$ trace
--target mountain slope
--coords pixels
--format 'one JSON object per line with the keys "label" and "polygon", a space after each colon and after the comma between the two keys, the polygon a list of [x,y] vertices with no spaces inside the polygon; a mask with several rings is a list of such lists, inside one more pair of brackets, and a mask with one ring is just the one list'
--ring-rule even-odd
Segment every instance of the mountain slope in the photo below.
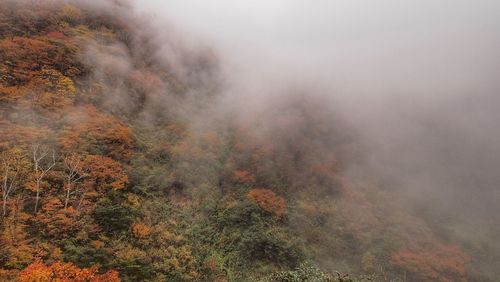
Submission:
{"label": "mountain slope", "polygon": [[135,16],[127,5],[118,1],[105,2],[98,7],[87,2],[69,4],[58,1],[6,2],[0,3],[0,149],[2,153],[3,203],[0,243],[0,274],[3,280],[31,281],[48,273],[74,279],[79,267],[101,275],[97,281],[131,281],[239,281],[248,280],[293,281],[290,277],[315,276],[326,281],[345,281],[350,278],[334,277],[326,273],[336,270],[362,275],[374,275],[379,280],[406,278],[410,281],[466,281],[469,256],[453,239],[442,237],[422,219],[405,208],[390,191],[345,175],[343,170],[348,159],[357,157],[352,133],[343,125],[321,100],[299,92],[289,100],[260,110],[254,119],[240,118],[236,112],[219,110],[218,96],[221,86],[216,57],[210,50],[183,45],[173,34],[165,40],[156,37],[147,22]]}

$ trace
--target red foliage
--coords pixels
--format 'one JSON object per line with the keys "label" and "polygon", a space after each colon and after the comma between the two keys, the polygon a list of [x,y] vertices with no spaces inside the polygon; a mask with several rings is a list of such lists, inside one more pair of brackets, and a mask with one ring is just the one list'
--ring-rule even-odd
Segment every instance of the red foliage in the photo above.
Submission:
{"label": "red foliage", "polygon": [[83,268],[81,269],[71,263],[65,263],[57,262],[49,266],[39,261],[31,264],[21,271],[18,278],[20,282],[48,282],[52,281],[69,282],[71,281],[76,282],[119,282],[120,280],[117,271],[113,270],[107,272],[103,274],[98,274],[98,266],[93,266],[89,268]]}
{"label": "red foliage", "polygon": [[280,217],[284,215],[286,208],[286,204],[284,198],[276,195],[272,190],[266,189],[251,189],[247,196],[249,200],[254,201],[264,210],[278,217]]}
{"label": "red foliage", "polygon": [[436,281],[441,282],[466,281],[466,273],[465,266],[469,259],[460,247],[451,245],[451,246],[440,244],[435,245],[425,244],[419,248],[407,249],[403,249],[393,253],[391,259],[392,264],[401,269],[408,272],[409,276],[420,281]]}

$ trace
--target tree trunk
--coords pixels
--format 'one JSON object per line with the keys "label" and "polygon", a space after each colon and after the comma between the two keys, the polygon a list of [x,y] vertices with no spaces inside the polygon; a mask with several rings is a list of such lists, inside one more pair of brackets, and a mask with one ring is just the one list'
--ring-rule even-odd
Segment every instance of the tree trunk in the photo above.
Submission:
{"label": "tree trunk", "polygon": [[3,217],[7,216],[6,215],[6,211],[7,195],[7,185],[8,173],[6,173],[4,177],[3,189],[2,193],[2,197],[3,203],[2,202],[3,208]]}
{"label": "tree trunk", "polygon": [[67,189],[66,197],[65,202],[64,208],[67,208],[69,200],[70,195],[71,183],[72,182],[68,181],[67,186],[68,186]]}
{"label": "tree trunk", "polygon": [[6,215],[7,203],[7,198],[4,194],[3,199],[3,204],[2,202],[3,211],[3,217],[7,216]]}
{"label": "tree trunk", "polygon": [[84,199],[85,193],[83,192],[79,201],[77,208],[77,210],[79,210]]}
{"label": "tree trunk", "polygon": [[38,208],[39,201],[40,195],[40,182],[37,178],[36,187],[36,198],[34,212],[36,215]]}

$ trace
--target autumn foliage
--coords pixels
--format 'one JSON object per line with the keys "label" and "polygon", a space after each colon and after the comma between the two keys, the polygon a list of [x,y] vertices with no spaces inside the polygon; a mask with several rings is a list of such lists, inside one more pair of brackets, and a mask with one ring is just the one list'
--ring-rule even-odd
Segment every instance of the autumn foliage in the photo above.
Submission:
{"label": "autumn foliage", "polygon": [[[274,271],[286,278],[312,276],[314,267],[303,273],[300,264],[311,259],[326,266],[336,265],[358,274],[389,271],[388,281],[402,281],[405,274],[409,281],[464,281],[472,275],[465,271],[470,259],[460,247],[438,243],[432,227],[392,202],[390,186],[379,190],[382,181],[368,185],[369,179],[353,179],[345,159],[350,157],[351,137],[334,120],[331,109],[306,95],[291,95],[279,103],[270,103],[245,118],[238,113],[228,115],[216,96],[225,85],[219,81],[218,65],[211,65],[211,56],[200,56],[194,48],[188,48],[169,31],[157,38],[148,23],[129,10],[128,1],[116,0],[90,1],[56,0],[0,0],[0,192],[2,208],[0,220],[0,281],[40,282],[57,281],[105,282],[126,281],[246,281],[249,277],[260,278]],[[431,244],[410,245],[412,240]],[[469,279],[473,281],[497,281],[493,280]]]}
{"label": "autumn foliage", "polygon": [[255,202],[264,210],[278,217],[282,217],[284,215],[286,208],[286,204],[284,198],[277,195],[271,190],[267,189],[252,189],[247,195],[248,199]]}
{"label": "autumn foliage", "polygon": [[466,281],[466,272],[465,265],[470,260],[460,247],[451,245],[450,246],[442,244],[434,245],[426,244],[417,248],[399,250],[393,253],[391,260],[392,264],[401,269],[408,272],[411,277],[417,278],[421,281],[436,281],[443,282]]}
{"label": "autumn foliage", "polygon": [[245,170],[236,170],[233,175],[234,180],[238,183],[245,184],[254,184],[256,180],[254,176],[249,172]]}
{"label": "autumn foliage", "polygon": [[132,154],[132,132],[131,128],[115,117],[100,111],[96,108],[92,106],[87,106],[78,109],[69,116],[69,124],[65,129],[64,134],[59,138],[59,142],[65,151],[86,153],[91,152],[100,151],[109,156],[115,159],[122,160],[126,160],[130,158]]}
{"label": "autumn foliage", "polygon": [[125,172],[122,164],[110,158],[97,155],[90,155],[85,158],[84,162],[84,166],[89,168],[88,176],[85,181],[88,186],[98,191],[106,189],[117,190],[124,188],[128,181],[128,177]]}
{"label": "autumn foliage", "polygon": [[49,67],[58,71],[67,76],[74,76],[81,72],[78,67],[80,66],[73,58],[76,51],[76,46],[69,44],[59,44],[46,37],[29,38],[25,37],[15,37],[6,39],[0,40],[0,57],[4,59],[0,64],[0,81],[7,85],[11,85],[24,84],[28,82],[40,71],[44,68]]}
{"label": "autumn foliage", "polygon": [[150,235],[151,233],[151,229],[149,226],[142,223],[137,223],[132,226],[132,230],[134,235],[139,238],[144,238]]}
{"label": "autumn foliage", "polygon": [[38,261],[31,264],[19,273],[19,282],[49,282],[53,281],[68,282],[119,282],[120,280],[117,272],[112,270],[102,274],[98,274],[98,267],[96,266],[81,269],[71,263],[65,263],[57,262],[51,265],[46,265],[43,263]]}

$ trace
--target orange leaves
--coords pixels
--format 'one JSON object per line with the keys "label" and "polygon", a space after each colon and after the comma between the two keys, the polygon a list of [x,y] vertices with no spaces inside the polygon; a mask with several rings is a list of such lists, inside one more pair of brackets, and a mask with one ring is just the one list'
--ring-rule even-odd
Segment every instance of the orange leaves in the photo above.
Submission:
{"label": "orange leaves", "polygon": [[254,184],[256,181],[255,177],[252,174],[245,170],[236,170],[233,175],[234,180],[238,183],[245,184]]}
{"label": "orange leaves", "polygon": [[20,282],[29,282],[46,281],[50,281],[52,278],[53,271],[42,263],[40,262],[36,262],[31,264],[26,268],[19,273],[19,277],[18,277]]}
{"label": "orange leaves", "polygon": [[284,198],[278,196],[272,191],[268,189],[252,189],[247,195],[248,199],[255,202],[264,210],[278,217],[280,217],[284,215],[286,208],[286,204]]}
{"label": "orange leaves", "polygon": [[423,281],[437,281],[441,282],[466,281],[465,266],[469,259],[460,247],[451,245],[438,244],[434,245],[427,244],[417,248],[400,250],[392,254],[391,260],[392,264],[402,269],[407,271],[416,278]]}
{"label": "orange leaves", "polygon": [[124,188],[128,181],[128,177],[124,170],[122,165],[118,162],[110,158],[102,156],[94,155],[90,155],[85,158],[84,162],[84,166],[88,168],[88,176],[85,182],[93,187],[99,191],[106,189],[118,190]]}
{"label": "orange leaves", "polygon": [[[76,52],[74,47],[67,41],[55,43],[48,37],[16,37],[11,39],[6,39],[0,40],[0,88],[1,100],[11,102],[15,102],[22,98],[20,101],[28,105],[34,104],[43,108],[49,108],[53,110],[72,104],[76,91],[73,81],[70,77],[75,76],[81,72],[80,67],[73,56]],[[51,32],[46,36],[57,37],[63,36],[60,32]]]}
{"label": "orange leaves", "polygon": [[68,77],[63,75],[57,70],[45,68],[36,73],[35,77],[31,81],[28,86],[31,88],[34,95],[36,105],[46,109],[57,110],[63,109],[63,108],[73,104],[76,93],[76,89],[73,81]]}
{"label": "orange leaves", "polygon": [[91,244],[94,248],[99,249],[103,248],[105,245],[105,243],[103,241],[99,240],[93,240],[91,243]]}
{"label": "orange leaves", "polygon": [[137,237],[140,238],[144,238],[148,237],[151,233],[151,228],[148,226],[144,224],[140,223],[135,223],[132,227],[133,234]]}
{"label": "orange leaves", "polygon": [[16,281],[18,272],[17,270],[14,270],[0,269],[0,281]]}
{"label": "orange leaves", "polygon": [[67,37],[62,33],[57,31],[54,31],[47,33],[47,37],[51,39],[55,39],[60,40],[64,39]]}
{"label": "orange leaves", "polygon": [[70,125],[66,129],[66,133],[58,140],[66,151],[77,152],[102,151],[114,159],[125,160],[129,159],[132,154],[132,129],[126,125],[115,117],[111,115],[98,111],[95,107],[88,106],[75,111],[71,117]]}
{"label": "orange leaves", "polygon": [[57,198],[51,198],[44,204],[42,209],[43,213],[47,213],[51,214],[55,212],[56,211],[60,210],[63,206],[62,202]]}
{"label": "orange leaves", "polygon": [[120,281],[117,271],[112,270],[102,274],[98,274],[98,266],[93,266],[89,268],[83,268],[81,269],[71,263],[65,263],[57,262],[49,266],[39,261],[29,265],[19,273],[19,282],[48,282],[53,281],[68,282],[72,281],[77,282],[116,282]]}
{"label": "orange leaves", "polygon": [[50,198],[42,207],[41,213],[37,214],[36,220],[42,223],[42,228],[46,235],[56,238],[65,238],[73,235],[79,232],[82,227],[83,222],[79,222],[80,212],[71,207],[65,209],[62,201],[57,198]]}
{"label": "orange leaves", "polygon": [[0,256],[2,259],[0,263],[5,267],[12,268],[18,268],[26,265],[33,260],[34,250],[30,244],[30,239],[28,234],[26,231],[26,225],[12,212],[3,222],[3,229],[0,235]]}
{"label": "orange leaves", "polygon": [[[27,87],[11,86],[5,86],[0,83],[0,101],[3,102],[10,103],[14,103],[24,96],[29,89]],[[0,73],[2,73],[2,71],[0,68]]]}
{"label": "orange leaves", "polygon": [[0,42],[0,57],[4,60],[3,64],[8,68],[9,72],[7,73],[2,73],[2,82],[6,82],[10,84],[23,83],[29,81],[33,71],[39,70],[44,65],[48,65],[52,61],[50,56],[56,52],[56,47],[44,41],[39,39],[20,37],[16,37],[12,39],[5,39]]}
{"label": "orange leaves", "polygon": [[18,146],[27,147],[27,145],[34,143],[34,141],[39,140],[45,138],[50,135],[51,132],[45,127],[29,126],[25,126],[10,122],[7,120],[0,120],[0,149],[7,149],[14,146]]}
{"label": "orange leaves", "polygon": [[3,58],[0,62],[0,82],[7,85],[24,84],[28,82],[34,77],[36,73],[44,68],[48,68],[57,70],[61,72],[65,75],[72,76],[79,74],[81,71],[78,67],[74,57],[76,47],[68,42],[65,44],[57,44],[50,42],[50,40],[44,37],[16,37],[11,39],[6,39],[0,40],[0,58]]}

